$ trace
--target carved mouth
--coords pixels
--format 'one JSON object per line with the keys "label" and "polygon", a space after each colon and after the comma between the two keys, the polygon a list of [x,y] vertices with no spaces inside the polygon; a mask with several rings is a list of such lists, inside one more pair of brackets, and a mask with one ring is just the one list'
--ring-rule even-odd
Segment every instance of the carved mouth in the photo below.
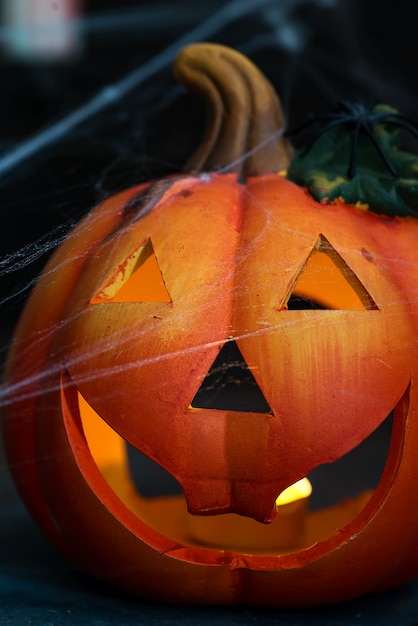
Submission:
{"label": "carved mouth", "polygon": [[[74,455],[85,478],[92,488],[97,484],[97,469],[119,504],[114,510],[120,510],[120,501],[144,524],[183,547],[229,551],[258,555],[262,554],[274,556],[299,553],[316,545],[324,553],[354,533],[359,533],[379,509],[396,477],[399,460],[402,450],[409,405],[409,385],[388,418],[372,435],[347,455],[335,463],[317,468],[310,476],[313,486],[313,496],[309,510],[306,502],[286,505],[271,525],[263,525],[253,520],[230,514],[200,518],[188,514],[185,499],[179,486],[173,478],[167,488],[166,472],[157,465],[157,473],[151,467],[154,463],[128,446],[124,440],[93,411],[71,380],[63,377],[61,390],[64,420],[71,445],[71,428],[82,426],[91,463],[81,462],[81,455],[86,455],[76,446],[72,446]],[[150,475],[157,482],[159,474],[161,489],[146,489],[146,480]],[[105,502],[111,508],[111,498]],[[349,492],[343,485],[348,482]]]}

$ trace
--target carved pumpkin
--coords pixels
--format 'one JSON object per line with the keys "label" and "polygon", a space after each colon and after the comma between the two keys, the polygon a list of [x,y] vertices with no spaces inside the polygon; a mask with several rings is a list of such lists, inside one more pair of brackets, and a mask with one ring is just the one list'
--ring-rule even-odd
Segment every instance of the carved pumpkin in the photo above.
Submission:
{"label": "carved pumpkin", "polygon": [[[191,173],[128,189],[104,202],[74,229],[49,262],[21,317],[8,360],[4,422],[5,447],[17,485],[32,514],[60,551],[84,570],[127,590],[154,600],[197,603],[244,603],[266,606],[304,606],[336,602],[403,583],[418,572],[418,507],[411,505],[411,485],[418,474],[417,363],[417,291],[414,268],[417,261],[418,224],[415,219],[380,215],[339,202],[324,205],[284,176],[292,150],[278,129],[284,129],[280,105],[269,83],[246,58],[221,46],[201,44],[184,49],[176,63],[177,76],[212,101],[211,129],[188,168]],[[280,507],[277,496],[318,466],[335,461],[359,444],[391,414],[395,413],[391,446],[383,475],[375,491],[315,512],[301,512],[305,497]],[[234,342],[263,399],[251,410],[207,406],[198,392],[222,349]],[[175,475],[185,494],[148,500],[137,492],[127,470],[125,441]],[[293,294],[318,300],[322,309],[289,310]]]}

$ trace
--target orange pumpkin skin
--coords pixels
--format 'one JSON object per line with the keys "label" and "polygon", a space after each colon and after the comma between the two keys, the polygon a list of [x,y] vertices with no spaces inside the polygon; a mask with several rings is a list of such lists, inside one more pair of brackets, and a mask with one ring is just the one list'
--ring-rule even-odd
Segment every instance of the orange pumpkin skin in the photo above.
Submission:
{"label": "orange pumpkin skin", "polygon": [[[143,188],[134,188],[109,199],[83,220],[51,259],[28,303],[16,331],[6,375],[5,445],[15,480],[34,517],[61,552],[82,569],[128,591],[158,601],[200,603],[239,603],[275,607],[299,607],[333,603],[401,584],[418,573],[418,508],[411,505],[410,489],[418,472],[418,432],[416,386],[417,299],[413,271],[418,258],[416,247],[418,228],[417,220],[381,217],[343,204],[325,206],[317,203],[302,189],[276,174],[250,178],[244,186],[232,175],[211,174],[174,179],[150,212],[139,219],[125,210]],[[75,398],[77,389],[103,420],[129,442],[165,467],[182,483],[190,513],[237,512],[266,522],[273,517],[276,494],[318,465],[336,460],[363,440],[396,408],[390,453],[382,479],[370,500],[350,522],[312,545],[283,554],[270,551],[265,554],[206,547],[186,537],[168,535],[148,522],[146,513],[130,510],[107,482],[88,448]],[[373,299],[377,307],[371,310],[289,311],[284,307],[291,290],[320,235],[332,245]],[[233,336],[273,411],[271,415],[190,408],[191,401],[222,345]],[[150,239],[172,302],[94,302],[106,279],[137,245]]]}

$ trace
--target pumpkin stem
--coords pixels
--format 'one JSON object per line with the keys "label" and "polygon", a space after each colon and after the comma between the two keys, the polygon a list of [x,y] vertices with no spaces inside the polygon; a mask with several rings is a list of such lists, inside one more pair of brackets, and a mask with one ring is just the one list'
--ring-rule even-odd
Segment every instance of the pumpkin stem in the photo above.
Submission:
{"label": "pumpkin stem", "polygon": [[174,72],[176,79],[190,90],[204,97],[209,105],[209,115],[205,134],[200,145],[185,168],[194,174],[203,171],[221,170],[225,172],[236,172],[242,178],[286,170],[292,155],[292,149],[288,139],[284,137],[285,121],[280,101],[271,84],[252,62],[238,52],[220,45],[207,43],[199,43],[188,46],[181,51],[174,64]]}

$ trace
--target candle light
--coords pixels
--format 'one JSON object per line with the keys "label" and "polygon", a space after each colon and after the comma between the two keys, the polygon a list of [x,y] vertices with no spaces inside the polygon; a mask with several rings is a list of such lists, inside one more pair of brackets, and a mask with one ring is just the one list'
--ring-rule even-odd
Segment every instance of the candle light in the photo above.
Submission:
{"label": "candle light", "polygon": [[154,499],[144,498],[137,492],[129,476],[124,440],[102,419],[78,392],[78,406],[84,433],[88,443],[90,451],[102,474],[124,503],[134,512],[144,515],[157,527],[161,530],[161,523],[170,533],[180,534],[182,540],[199,545],[210,545],[225,549],[239,549],[253,552],[268,551],[284,552],[298,547],[301,543],[305,532],[309,501],[313,488],[308,478],[301,479],[284,490],[276,499],[277,515],[271,524],[262,524],[252,519],[234,514],[227,514],[211,516],[196,516],[187,514],[184,496],[169,496]]}
{"label": "candle light", "polygon": [[312,487],[308,478],[304,478],[290,486],[281,493],[276,500],[276,516],[272,523],[267,525],[258,522],[252,519],[233,514],[227,514],[207,517],[189,516],[188,521],[188,530],[192,539],[202,545],[232,550],[250,551],[251,553],[267,551],[284,552],[297,548],[301,543],[304,534],[308,512],[309,499],[312,492]]}

